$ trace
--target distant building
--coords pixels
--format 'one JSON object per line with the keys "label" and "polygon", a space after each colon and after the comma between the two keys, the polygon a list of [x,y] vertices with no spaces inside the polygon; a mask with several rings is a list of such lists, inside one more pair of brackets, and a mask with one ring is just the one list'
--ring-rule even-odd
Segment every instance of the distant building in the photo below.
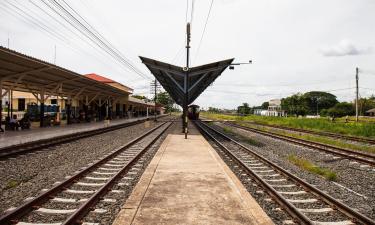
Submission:
{"label": "distant building", "polygon": [[255,115],[268,116],[274,116],[278,117],[278,116],[282,117],[286,116],[286,115],[285,111],[281,109],[281,100],[279,99],[273,99],[269,101],[269,105],[267,110],[263,109],[254,109],[254,113]]}
{"label": "distant building", "polygon": [[268,109],[266,113],[267,116],[281,116],[281,117],[285,116],[285,111],[281,109],[281,100],[279,99],[273,99],[269,101],[269,104]]}
{"label": "distant building", "polygon": [[375,116],[375,108],[371,109],[367,111],[366,110],[366,115],[373,117]]}

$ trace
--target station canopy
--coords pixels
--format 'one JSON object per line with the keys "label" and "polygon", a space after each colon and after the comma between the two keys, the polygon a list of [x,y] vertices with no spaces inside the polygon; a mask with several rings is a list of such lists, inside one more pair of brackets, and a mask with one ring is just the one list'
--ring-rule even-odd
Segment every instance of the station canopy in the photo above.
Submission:
{"label": "station canopy", "polygon": [[23,54],[14,51],[0,46],[0,83],[2,89],[29,92],[38,94],[45,93],[45,95],[51,95],[76,98],[83,96],[87,96],[93,99],[98,97],[111,98],[118,98],[129,94],[129,92],[116,88],[104,83],[99,82],[63,68]]}
{"label": "station canopy", "polygon": [[[140,57],[142,61],[156,78],[177,104],[182,105],[186,91],[184,80],[186,73],[183,67],[173,65],[144,57]],[[219,75],[232,63],[234,59],[229,59],[195,67],[189,68],[188,91],[188,100],[187,104],[191,104]]]}

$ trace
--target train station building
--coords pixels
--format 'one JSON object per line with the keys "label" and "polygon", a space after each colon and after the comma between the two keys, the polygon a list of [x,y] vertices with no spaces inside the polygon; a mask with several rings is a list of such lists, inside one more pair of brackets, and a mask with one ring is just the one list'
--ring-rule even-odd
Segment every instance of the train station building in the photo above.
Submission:
{"label": "train station building", "polygon": [[125,85],[100,75],[94,73],[82,75],[66,69],[20,53],[6,48],[0,47],[0,58],[1,122],[3,128],[8,124],[11,118],[22,119],[26,114],[31,121],[32,126],[38,126],[43,127],[53,125],[69,124],[96,121],[145,116],[154,114],[155,109],[159,115],[163,106],[149,102],[131,97],[133,89]]}

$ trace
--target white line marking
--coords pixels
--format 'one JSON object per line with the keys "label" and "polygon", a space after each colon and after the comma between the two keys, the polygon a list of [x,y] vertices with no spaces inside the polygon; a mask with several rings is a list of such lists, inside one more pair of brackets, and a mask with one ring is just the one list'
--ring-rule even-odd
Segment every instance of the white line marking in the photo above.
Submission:
{"label": "white line marking", "polygon": [[70,214],[76,211],[76,209],[52,209],[44,208],[40,208],[35,211],[39,213],[52,214]]}
{"label": "white line marking", "polygon": [[350,189],[338,183],[334,182],[331,182],[334,184],[344,189],[357,195],[366,199],[368,199],[368,197],[364,195],[358,193],[353,190]]}
{"label": "white line marking", "polygon": [[322,208],[318,209],[312,208],[310,209],[297,209],[301,212],[310,213],[319,213],[330,212],[334,210],[331,208]]}

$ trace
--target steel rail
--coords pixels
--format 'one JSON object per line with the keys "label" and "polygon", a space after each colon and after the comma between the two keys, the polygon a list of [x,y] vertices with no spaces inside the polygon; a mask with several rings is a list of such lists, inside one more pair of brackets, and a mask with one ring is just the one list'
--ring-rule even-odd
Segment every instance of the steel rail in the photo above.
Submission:
{"label": "steel rail", "polygon": [[[218,140],[211,135],[200,125],[204,125],[206,129],[210,129],[219,135],[232,143],[236,144],[249,153],[265,163],[298,184],[308,190],[308,191],[321,199],[332,207],[338,210],[346,215],[354,221],[366,225],[375,225],[375,221],[372,220],[366,216],[354,210],[345,204],[338,201],[334,198],[315,187],[284,169],[240,143],[219,131],[201,122],[197,122],[196,125],[208,135],[214,142],[228,153],[245,169],[252,174],[254,174],[248,166],[247,166],[239,159],[227,148]],[[289,213],[291,211],[291,215],[300,222],[304,224],[315,224],[310,220],[300,216],[301,213],[294,207],[290,207],[291,204],[279,194],[278,194],[276,190],[271,187],[267,187],[268,184],[264,181],[258,176],[253,176],[261,185],[266,187],[267,192],[272,196],[275,197],[277,202],[281,202],[281,206]]]}
{"label": "steel rail", "polygon": [[118,172],[103,186],[83,204],[70,216],[61,224],[63,225],[67,225],[82,224],[82,220],[87,213],[91,211],[92,207],[95,206],[98,201],[100,201],[101,197],[105,195],[108,191],[123,174],[136,162],[163,133],[170,127],[172,123],[171,123],[163,129],[153,140],[136,155]]}
{"label": "steel rail", "polygon": [[[302,213],[298,211],[296,207],[290,203],[277,192],[272,186],[267,183],[262,179],[255,173],[237,157],[226,147],[218,140],[206,130],[201,125],[199,122],[195,122],[195,123],[199,129],[200,130],[207,136],[212,140],[214,141],[216,145],[217,145],[228,153],[232,159],[233,159],[242,167],[255,178],[255,179],[278,204],[282,206],[287,212],[290,215],[295,219],[299,221],[302,224],[306,224],[313,225],[313,222]],[[226,138],[226,135],[222,137]],[[226,139],[229,140],[231,139]]]}
{"label": "steel rail", "polygon": [[2,148],[0,148],[0,160],[14,156],[27,153],[29,152],[36,151],[43,148],[47,148],[53,146],[73,141],[84,138],[89,137],[96,135],[101,134],[123,128],[128,127],[139,124],[147,120],[145,119],[142,119],[131,122],[98,129],[88,131],[84,131],[76,133],[55,137],[34,141],[22,144],[14,145]]}
{"label": "steel rail", "polygon": [[[71,185],[75,183],[79,179],[83,177],[102,164],[107,161],[121,153],[123,151],[149,135],[167,123],[163,123],[144,133],[138,137],[130,141],[124,145],[114,150],[114,152],[104,157],[98,161],[67,179],[48,190],[40,194],[34,198],[24,203],[20,206],[15,209],[8,212],[0,217],[0,224],[9,225],[16,223],[19,218],[39,207],[42,204],[49,200],[53,196],[61,192]],[[167,126],[168,128],[172,123]],[[162,133],[166,130],[165,128]]]}
{"label": "steel rail", "polygon": [[275,132],[264,131],[257,129],[239,125],[231,123],[224,123],[230,126],[257,133],[263,135],[282,140],[303,146],[333,154],[346,158],[353,160],[359,161],[370,165],[375,167],[375,155],[365,153],[357,151],[341,148],[316,142],[304,140],[292,137],[285,135],[274,133]]}

